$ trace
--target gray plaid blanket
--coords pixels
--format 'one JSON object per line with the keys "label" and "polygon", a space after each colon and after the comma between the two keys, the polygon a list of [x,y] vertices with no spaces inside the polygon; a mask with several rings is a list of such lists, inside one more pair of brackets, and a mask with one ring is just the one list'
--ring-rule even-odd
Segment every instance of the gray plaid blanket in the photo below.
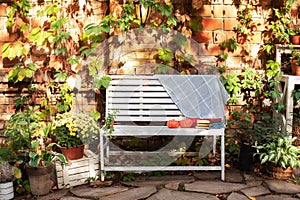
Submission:
{"label": "gray plaid blanket", "polygon": [[191,118],[219,118],[224,119],[225,115],[225,106],[228,99],[228,95],[225,89],[218,76],[214,75],[155,75],[161,83],[168,93],[174,102],[185,116]]}

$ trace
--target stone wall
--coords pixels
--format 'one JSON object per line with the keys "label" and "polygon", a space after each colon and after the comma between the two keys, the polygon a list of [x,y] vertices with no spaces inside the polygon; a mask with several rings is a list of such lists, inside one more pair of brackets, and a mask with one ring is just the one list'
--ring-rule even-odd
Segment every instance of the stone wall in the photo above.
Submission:
{"label": "stone wall", "polygon": [[[237,38],[235,30],[238,24],[237,17],[239,10],[249,4],[250,1],[253,5],[253,20],[257,27],[254,31],[253,39],[245,44],[239,46],[237,51],[229,54],[229,58],[224,64],[229,70],[240,70],[244,67],[242,60],[241,52],[243,48],[251,49],[250,54],[254,59],[258,56],[258,52],[262,43],[262,33],[265,29],[265,24],[269,8],[273,8],[275,0],[218,0],[203,0],[202,8],[196,12],[192,12],[193,16],[197,16],[202,17],[203,31],[198,31],[193,33],[192,40],[197,43],[196,48],[189,49],[194,58],[198,59],[196,64],[202,64],[208,68],[216,65],[216,56],[221,55],[220,43],[231,38]],[[16,92],[18,89],[8,84],[7,77],[7,72],[16,62],[0,58],[0,131],[3,127],[5,122],[14,111],[12,103]],[[128,46],[122,49],[122,53],[120,54],[119,61],[126,61],[126,70],[116,70],[111,73],[125,73],[139,67],[142,64],[154,62],[153,57],[153,52],[149,51],[145,51],[145,48],[137,48],[134,50]],[[6,16],[11,7],[11,0],[7,0],[0,3],[0,49],[4,43],[14,41],[19,37],[15,34],[11,35],[7,32],[5,24],[7,20]],[[99,20],[103,17],[109,8],[109,3],[119,2],[116,0],[90,0],[93,13],[92,17],[81,16],[86,23]],[[34,20],[34,17],[42,1],[32,0],[33,9],[30,13],[31,20]],[[192,0],[178,0],[174,1],[175,8],[179,8],[183,3],[190,4]],[[158,38],[149,38],[150,44],[159,44]],[[152,73],[154,72],[146,68],[145,71],[137,69],[137,72],[144,73]],[[107,64],[113,66],[113,57]],[[254,64],[260,66],[259,60]],[[242,2],[243,5],[238,5],[237,2]],[[94,101],[90,99],[91,104],[94,105]],[[201,70],[204,66],[198,66]],[[146,49],[149,49],[149,44]]]}

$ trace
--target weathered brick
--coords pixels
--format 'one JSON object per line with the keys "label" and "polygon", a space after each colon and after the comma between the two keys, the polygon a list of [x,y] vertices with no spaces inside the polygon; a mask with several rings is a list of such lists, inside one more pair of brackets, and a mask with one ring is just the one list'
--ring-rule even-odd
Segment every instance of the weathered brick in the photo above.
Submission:
{"label": "weathered brick", "polygon": [[260,19],[260,18],[263,19],[263,16],[267,16],[266,14],[267,10],[262,8],[261,6],[254,6],[254,9],[250,12],[252,16],[252,18],[257,19],[255,18]]}
{"label": "weathered brick", "polygon": [[4,95],[4,94],[1,95],[0,93],[0,105],[4,105],[7,104],[7,99]]}
{"label": "weathered brick", "polygon": [[255,30],[258,31],[264,31],[265,29],[265,23],[263,19],[254,19],[253,21],[255,25],[256,23],[256,27]]}
{"label": "weathered brick", "polygon": [[15,40],[19,37],[18,36],[17,34],[9,34],[5,29],[4,31],[0,31],[0,42],[4,43],[7,42],[12,42],[17,41]]}
{"label": "weathered brick", "polygon": [[193,10],[192,12],[192,16],[196,16],[207,17],[211,17],[212,15],[212,6],[210,5],[204,5],[198,10]]}
{"label": "weathered brick", "polygon": [[237,35],[236,37],[236,32],[232,31],[226,31],[226,40],[228,40],[232,38],[235,38],[236,40]]}
{"label": "weathered brick", "polygon": [[231,18],[236,18],[237,16],[237,14],[238,10],[236,6],[232,5],[225,5],[227,6],[223,6],[224,13],[224,17]]}
{"label": "weathered brick", "polygon": [[0,6],[0,16],[6,17],[7,15],[7,9],[8,5],[4,3],[1,3]]}
{"label": "weathered brick", "polygon": [[203,30],[218,30],[222,29],[223,25],[223,21],[222,19],[210,18],[205,18],[202,20]]}
{"label": "weathered brick", "polygon": [[7,113],[11,113],[11,114],[15,112],[15,108],[14,105],[10,105],[6,106],[7,108]]}
{"label": "weathered brick", "polygon": [[214,31],[213,34],[213,39],[214,43],[219,44],[226,40],[226,32],[222,31]]}
{"label": "weathered brick", "polygon": [[226,61],[226,66],[230,69],[240,69],[243,62],[242,61],[242,57],[237,57],[229,56]]}
{"label": "weathered brick", "polygon": [[12,114],[10,114],[4,113],[0,115],[0,121],[8,121],[10,118]]}
{"label": "weathered brick", "polygon": [[212,41],[212,32],[206,31],[195,31],[193,34],[192,39],[193,39],[198,42],[201,43],[213,42]]}
{"label": "weathered brick", "polygon": [[219,44],[225,41],[227,41],[232,38],[236,38],[236,33],[232,31],[214,31],[213,37],[214,41],[215,44]]}
{"label": "weathered brick", "polygon": [[222,4],[223,2],[223,0],[211,0],[212,4]]}
{"label": "weathered brick", "polygon": [[236,2],[233,0],[224,0],[224,5],[230,4],[231,5],[232,5]]}
{"label": "weathered brick", "polygon": [[214,44],[210,43],[206,44],[202,43],[201,45],[203,50],[203,55],[217,56],[221,54],[222,51],[221,50],[219,45],[218,44]]}
{"label": "weathered brick", "polygon": [[238,20],[234,19],[224,19],[224,31],[228,31],[235,30],[238,24]]}
{"label": "weathered brick", "polygon": [[101,15],[105,14],[108,8],[108,1],[101,1],[103,2],[95,1],[90,2],[92,3],[93,13],[96,15]]}
{"label": "weathered brick", "polygon": [[265,5],[263,6],[267,5],[271,5],[271,0],[251,0],[252,5]]}
{"label": "weathered brick", "polygon": [[249,42],[253,44],[258,44],[262,43],[261,32],[254,32],[254,36],[253,34],[252,38],[253,39]]}
{"label": "weathered brick", "polygon": [[224,15],[224,6],[222,5],[217,5],[213,6],[213,16],[217,18],[222,18]]}
{"label": "weathered brick", "polygon": [[2,17],[0,17],[0,31],[5,31],[6,29],[6,18]]}
{"label": "weathered brick", "polygon": [[249,0],[238,0],[240,1],[232,0],[224,0],[224,5],[235,5],[244,4],[248,4],[249,2]]}

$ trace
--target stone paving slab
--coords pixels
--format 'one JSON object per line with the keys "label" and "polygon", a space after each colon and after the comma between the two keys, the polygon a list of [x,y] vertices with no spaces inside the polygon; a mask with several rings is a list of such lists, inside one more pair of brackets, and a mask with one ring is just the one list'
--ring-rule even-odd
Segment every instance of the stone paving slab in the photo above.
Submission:
{"label": "stone paving slab", "polygon": [[150,186],[160,186],[172,183],[183,183],[190,183],[196,180],[195,179],[193,176],[183,175],[165,175],[167,176],[155,177],[138,177],[136,180],[128,182],[129,181],[123,181],[119,182],[127,186],[141,187]]}
{"label": "stone paving slab", "polygon": [[107,196],[101,198],[101,200],[134,200],[145,199],[152,195],[153,194],[157,192],[157,189],[153,186],[148,186],[146,187],[142,187],[136,188],[129,190],[120,193]]}
{"label": "stone paving slab", "polygon": [[254,187],[248,188],[241,190],[241,192],[245,194],[247,196],[255,197],[265,195],[271,194],[270,190],[267,188],[261,185],[261,186]]}
{"label": "stone paving slab", "polygon": [[230,194],[227,198],[227,200],[249,200],[249,198],[242,194],[236,193],[238,192],[234,192]]}
{"label": "stone paving slab", "polygon": [[214,195],[212,195],[200,193],[190,192],[189,193],[185,192],[176,191],[170,190],[163,188],[157,193],[146,199],[149,200],[220,200]]}
{"label": "stone paving slab", "polygon": [[179,190],[180,184],[179,182],[171,182],[173,183],[168,183],[164,186],[166,189],[175,190]]}
{"label": "stone paving slab", "polygon": [[184,185],[186,191],[199,192],[207,193],[212,194],[220,194],[233,192],[238,191],[244,189],[248,187],[246,184],[232,183],[223,182],[219,181],[195,181],[195,182],[187,184]]}
{"label": "stone paving slab", "polygon": [[246,181],[246,185],[249,187],[255,187],[259,186],[263,184],[263,181],[261,180],[252,180],[250,181]]}
{"label": "stone paving slab", "polygon": [[299,200],[298,198],[294,198],[290,196],[286,195],[266,195],[268,196],[257,197],[256,200]]}
{"label": "stone paving slab", "polygon": [[220,172],[218,171],[199,171],[198,173],[198,171],[194,173],[194,177],[195,177],[199,180],[220,180],[221,178]]}
{"label": "stone paving slab", "polygon": [[38,200],[53,200],[60,199],[66,195],[69,191],[66,189],[61,189],[63,190],[59,190],[52,192],[54,193],[49,193],[48,195],[44,196],[37,197]]}
{"label": "stone paving slab", "polygon": [[278,180],[266,180],[264,181],[270,190],[276,193],[289,194],[296,194],[300,192],[300,185],[297,185],[286,181]]}
{"label": "stone paving slab", "polygon": [[82,186],[76,187],[70,190],[71,193],[78,197],[91,198],[98,197],[102,197],[114,194],[123,192],[128,190],[128,188],[127,187],[119,186],[105,187],[97,188],[93,188],[86,185]]}
{"label": "stone paving slab", "polygon": [[225,176],[225,180],[226,182],[237,183],[242,183],[244,182],[244,178],[242,174],[239,170],[235,169],[230,170],[226,171]]}
{"label": "stone paving slab", "polygon": [[70,196],[66,196],[59,199],[60,200],[92,200],[89,198],[82,198]]}
{"label": "stone paving slab", "polygon": [[260,177],[253,173],[243,173],[243,176],[246,182],[249,181],[262,181],[265,180],[261,177]]}

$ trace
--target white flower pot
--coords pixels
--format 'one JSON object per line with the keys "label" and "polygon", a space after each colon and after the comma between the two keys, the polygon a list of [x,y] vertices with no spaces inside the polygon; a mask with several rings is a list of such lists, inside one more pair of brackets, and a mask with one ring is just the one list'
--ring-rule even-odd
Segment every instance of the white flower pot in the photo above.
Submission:
{"label": "white flower pot", "polygon": [[9,200],[14,198],[14,191],[13,182],[11,181],[12,182],[0,183],[0,199],[3,200]]}

